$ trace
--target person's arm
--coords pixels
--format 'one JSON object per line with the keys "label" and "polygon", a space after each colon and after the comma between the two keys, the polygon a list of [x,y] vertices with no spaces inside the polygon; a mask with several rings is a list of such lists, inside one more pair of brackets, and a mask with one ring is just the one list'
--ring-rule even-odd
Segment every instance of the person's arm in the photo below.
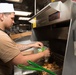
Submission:
{"label": "person's arm", "polygon": [[46,51],[35,54],[30,54],[32,55],[23,56],[20,52],[20,54],[11,60],[12,63],[16,65],[21,64],[28,65],[27,61],[29,60],[33,61],[37,61],[39,59],[43,57],[46,57],[50,55],[50,54],[49,50],[44,50]]}
{"label": "person's arm", "polygon": [[33,44],[16,44],[16,47],[20,50],[27,50],[29,48],[33,47]]}
{"label": "person's arm", "polygon": [[25,50],[32,47],[42,47],[44,45],[40,42],[35,42],[37,43],[25,44],[16,44],[16,47],[20,50]]}

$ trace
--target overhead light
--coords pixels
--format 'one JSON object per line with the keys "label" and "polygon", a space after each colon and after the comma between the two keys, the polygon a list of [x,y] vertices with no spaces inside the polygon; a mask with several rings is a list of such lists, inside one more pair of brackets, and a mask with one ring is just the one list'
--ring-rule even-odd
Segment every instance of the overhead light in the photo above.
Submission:
{"label": "overhead light", "polygon": [[21,11],[15,11],[15,15],[27,16],[33,14],[31,12],[27,12]]}
{"label": "overhead light", "polygon": [[22,3],[23,0],[7,0],[5,1],[17,2]]}
{"label": "overhead light", "polygon": [[19,17],[19,20],[29,20],[31,18],[25,17]]}

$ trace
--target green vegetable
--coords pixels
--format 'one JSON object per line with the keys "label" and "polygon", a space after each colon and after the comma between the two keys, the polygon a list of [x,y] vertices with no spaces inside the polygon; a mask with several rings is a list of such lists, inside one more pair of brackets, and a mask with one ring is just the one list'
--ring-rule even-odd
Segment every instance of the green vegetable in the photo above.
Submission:
{"label": "green vegetable", "polygon": [[51,70],[48,70],[37,64],[36,63],[29,60],[28,63],[36,68],[42,69],[41,70],[46,72],[52,75],[57,75],[55,73],[50,71]]}
{"label": "green vegetable", "polygon": [[47,49],[44,45],[43,47],[38,49],[38,52],[42,52]]}
{"label": "green vegetable", "polygon": [[17,65],[18,68],[25,70],[32,70],[39,71],[43,71],[41,69],[32,67],[33,66],[26,66],[22,64]]}

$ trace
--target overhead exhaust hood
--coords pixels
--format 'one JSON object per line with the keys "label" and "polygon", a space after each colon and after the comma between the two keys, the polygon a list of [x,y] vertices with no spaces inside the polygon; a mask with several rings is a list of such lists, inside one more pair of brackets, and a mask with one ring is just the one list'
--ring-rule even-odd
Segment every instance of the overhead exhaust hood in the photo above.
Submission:
{"label": "overhead exhaust hood", "polygon": [[51,24],[60,22],[65,21],[70,19],[70,13],[71,15],[70,10],[70,2],[69,4],[67,0],[65,3],[60,2],[62,1],[56,1],[58,2],[54,2],[50,3],[41,10],[34,16],[30,19],[30,23],[31,21],[35,16],[36,18],[36,20],[37,26],[41,26],[50,25]]}

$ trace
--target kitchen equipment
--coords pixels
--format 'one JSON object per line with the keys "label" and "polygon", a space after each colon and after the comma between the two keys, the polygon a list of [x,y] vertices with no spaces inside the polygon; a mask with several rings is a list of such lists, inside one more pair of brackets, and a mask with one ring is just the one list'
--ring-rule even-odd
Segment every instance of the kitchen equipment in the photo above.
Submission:
{"label": "kitchen equipment", "polygon": [[[33,30],[32,39],[34,41],[49,41],[49,45],[50,51],[52,51],[53,54],[50,56],[48,62],[51,63],[55,62],[61,69],[62,66],[62,70],[58,73],[56,74],[59,75],[68,75],[75,74],[75,67],[76,69],[75,63],[76,63],[75,59],[76,59],[74,55],[73,49],[73,45],[72,40],[73,36],[72,35],[73,35],[72,33],[70,37],[69,39],[70,31],[72,26],[70,26],[71,23],[72,23],[71,14],[71,0],[67,0],[67,1],[63,3],[59,2],[57,4],[53,2],[55,5],[52,4],[51,8],[48,4],[44,9],[43,9],[35,16],[33,17],[36,17],[36,26],[37,27],[33,28],[32,32]],[[56,8],[59,7],[60,11],[55,11],[54,12],[56,6]],[[73,9],[75,6],[73,6],[72,9],[75,10],[76,9]],[[71,67],[73,67],[73,70],[71,70]],[[75,3],[76,5],[76,0]],[[69,29],[69,25],[70,27]],[[54,7],[54,10],[53,9]],[[75,15],[74,16],[75,18]]]}
{"label": "kitchen equipment", "polygon": [[[52,55],[49,57],[48,62],[49,63],[51,63],[56,62],[56,63],[60,68],[61,70],[56,73],[58,75],[62,75],[63,70],[63,66],[65,54],[66,50],[67,42],[68,33],[70,20],[69,22],[69,19],[68,21],[62,22],[55,24],[47,26],[40,27],[38,28],[34,28],[33,31],[34,33],[32,37],[33,37],[33,41],[40,41],[44,44],[42,41],[46,41],[46,39],[49,43],[48,44],[50,51],[51,53],[52,51]],[[62,70],[61,68],[62,66]],[[46,34],[43,34],[44,33]]]}

